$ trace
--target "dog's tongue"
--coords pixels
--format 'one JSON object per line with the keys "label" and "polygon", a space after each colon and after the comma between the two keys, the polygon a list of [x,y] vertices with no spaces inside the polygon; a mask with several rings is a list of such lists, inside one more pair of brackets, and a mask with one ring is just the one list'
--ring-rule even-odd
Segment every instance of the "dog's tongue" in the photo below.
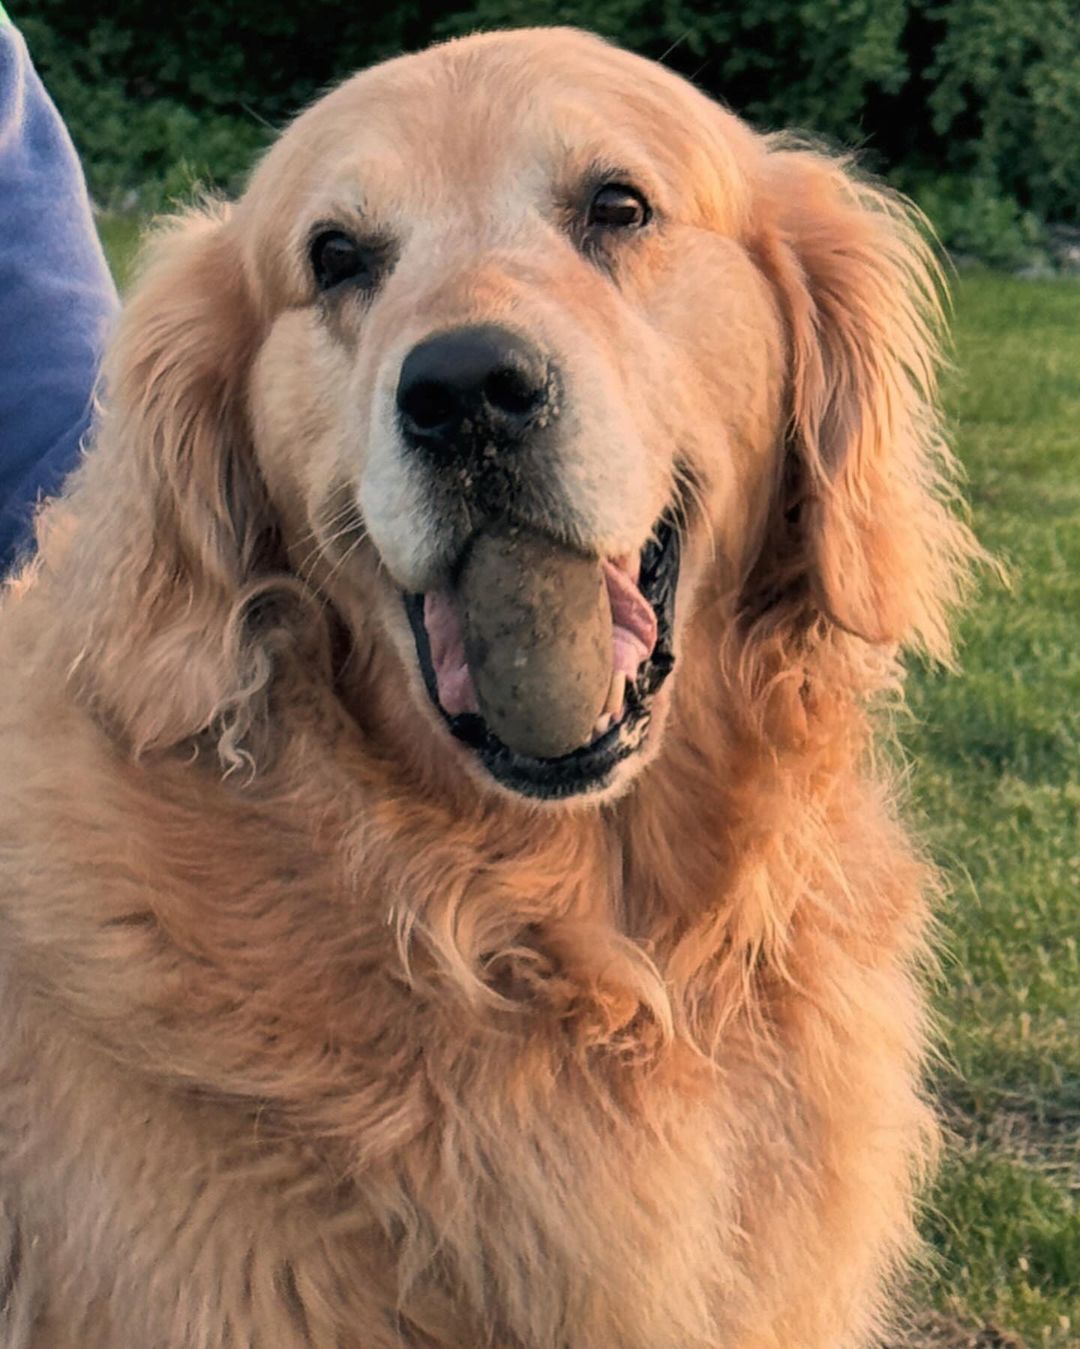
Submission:
{"label": "dog's tongue", "polygon": [[[657,616],[626,568],[606,560],[599,566],[611,617],[611,673],[607,700],[601,707],[591,734],[600,734],[622,714],[624,680],[633,682],[657,643]],[[423,597],[423,616],[441,705],[448,714],[482,711],[467,654],[467,639],[461,596],[449,590],[433,590]],[[540,592],[538,597],[542,607],[535,620],[540,627],[546,622],[558,623],[557,600]],[[528,649],[520,659],[532,656]],[[612,700],[618,700],[619,707],[612,706]]]}
{"label": "dog's tongue", "polygon": [[657,639],[657,621],[655,612],[628,571],[606,560],[603,564],[603,574],[612,615],[613,631],[613,670],[622,674],[631,682],[636,678],[641,666],[653,652]]}
{"label": "dog's tongue", "polygon": [[438,698],[443,709],[450,715],[479,711],[475,691],[465,655],[464,629],[454,596],[448,589],[427,591],[424,597],[424,623],[428,636],[432,664],[436,678]]}

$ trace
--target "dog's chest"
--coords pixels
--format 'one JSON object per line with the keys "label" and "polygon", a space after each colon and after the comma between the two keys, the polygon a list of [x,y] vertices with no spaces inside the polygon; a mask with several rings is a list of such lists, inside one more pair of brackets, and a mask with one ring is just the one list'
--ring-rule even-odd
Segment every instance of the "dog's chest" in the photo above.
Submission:
{"label": "dog's chest", "polygon": [[527,1044],[456,1060],[462,1077],[437,1084],[428,1123],[407,1144],[354,1183],[353,1198],[364,1227],[322,1256],[331,1267],[360,1253],[363,1266],[380,1268],[384,1315],[392,1315],[401,1346],[525,1345],[556,1349],[578,1344],[617,1349],[695,1349],[713,1344],[722,1247],[738,1228],[732,1184],[738,1141],[723,1131],[715,1101],[692,1098],[654,1071],[603,1062],[602,1054],[574,1062]]}

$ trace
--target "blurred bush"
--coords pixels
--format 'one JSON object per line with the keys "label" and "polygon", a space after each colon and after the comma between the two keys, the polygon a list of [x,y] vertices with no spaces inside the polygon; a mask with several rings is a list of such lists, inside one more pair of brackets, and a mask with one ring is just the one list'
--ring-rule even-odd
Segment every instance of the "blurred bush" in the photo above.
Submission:
{"label": "blurred bush", "polygon": [[1046,229],[1037,215],[1021,207],[1016,198],[1000,192],[985,178],[977,176],[942,175],[919,179],[901,171],[893,175],[895,184],[911,196],[934,225],[936,231],[949,250],[963,260],[977,260],[1002,269],[1040,268],[1047,265]]}
{"label": "blurred bush", "polygon": [[598,31],[689,76],[764,129],[795,127],[860,147],[869,166],[915,192],[949,245],[997,263],[1015,264],[1039,253],[1041,221],[1080,221],[1080,5],[1074,0],[477,0],[463,9],[433,0],[391,0],[370,8],[345,0],[192,0],[185,6],[162,5],[159,0],[115,0],[106,8],[80,0],[23,0],[15,15],[86,159],[92,190],[101,203],[155,206],[199,181],[235,188],[256,151],[284,121],[331,82],[371,61],[477,28],[566,22]]}

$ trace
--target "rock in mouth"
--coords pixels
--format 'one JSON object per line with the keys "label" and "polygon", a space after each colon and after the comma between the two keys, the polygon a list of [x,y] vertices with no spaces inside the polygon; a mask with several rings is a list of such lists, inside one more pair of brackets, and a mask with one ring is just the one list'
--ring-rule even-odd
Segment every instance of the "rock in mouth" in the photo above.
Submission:
{"label": "rock in mouth", "polygon": [[478,713],[511,750],[539,758],[557,758],[597,739],[625,712],[625,683],[634,680],[656,645],[657,615],[639,590],[626,562],[591,560],[523,526],[486,532],[473,541],[455,586],[426,593],[424,615],[440,706],[446,714]]}
{"label": "rock in mouth", "polygon": [[673,666],[671,639],[679,561],[679,537],[673,525],[664,518],[639,558],[590,559],[525,526],[502,527],[477,535],[449,587],[404,597],[427,690],[455,736],[472,749],[500,783],[527,796],[559,799],[604,787],[618,763],[640,749],[648,728],[652,699]]}

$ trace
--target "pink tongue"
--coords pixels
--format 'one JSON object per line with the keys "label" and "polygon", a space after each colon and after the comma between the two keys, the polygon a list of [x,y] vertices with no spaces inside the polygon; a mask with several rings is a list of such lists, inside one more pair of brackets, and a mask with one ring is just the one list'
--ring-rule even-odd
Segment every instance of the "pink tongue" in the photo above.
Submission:
{"label": "pink tongue", "polygon": [[609,561],[604,562],[604,577],[611,606],[613,626],[613,669],[633,681],[644,661],[652,654],[657,638],[657,622],[655,612],[629,574]]}
{"label": "pink tongue", "polygon": [[[439,702],[449,715],[479,711],[475,690],[465,655],[464,629],[453,595],[449,590],[427,591],[424,601],[424,622],[428,634],[432,664],[436,677]],[[656,614],[629,574],[609,561],[604,561],[603,568],[613,620],[613,671],[624,674],[631,682],[655,647],[657,636]]]}
{"label": "pink tongue", "polygon": [[436,677],[439,702],[449,715],[479,710],[472,678],[466,661],[463,626],[451,592],[447,590],[427,591],[424,597],[424,622],[429,638],[431,660]]}

